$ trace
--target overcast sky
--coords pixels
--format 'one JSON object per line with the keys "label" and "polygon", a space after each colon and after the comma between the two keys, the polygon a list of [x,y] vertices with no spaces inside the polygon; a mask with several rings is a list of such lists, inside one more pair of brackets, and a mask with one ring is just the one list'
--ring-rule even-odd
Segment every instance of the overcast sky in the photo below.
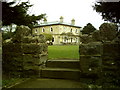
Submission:
{"label": "overcast sky", "polygon": [[40,13],[45,13],[47,14],[47,18],[48,22],[55,21],[59,21],[60,16],[63,16],[64,18],[64,22],[66,22],[70,23],[73,18],[75,19],[75,24],[80,26],[83,27],[88,23],[92,23],[94,27],[98,29],[99,27],[104,21],[103,21],[101,16],[93,10],[92,5],[94,5],[95,0],[29,0],[30,2],[30,4],[34,4],[34,5],[30,10],[31,14],[33,14],[33,13],[37,15],[42,14]]}
{"label": "overcast sky", "polygon": [[[95,28],[99,29],[99,27],[103,22],[104,24],[104,21],[100,15],[101,14],[96,13],[96,11],[94,11],[92,7],[94,4],[95,0],[29,0],[31,5],[32,4],[34,5],[29,9],[29,13],[32,14],[38,15],[46,13],[47,17],[47,21],[50,22],[55,21],[59,21],[60,16],[63,16],[64,18],[64,22],[70,23],[73,18],[75,19],[75,25],[77,25],[83,27],[88,23],[91,23]],[[21,2],[25,1],[29,1],[27,0],[20,0]],[[10,1],[12,0],[7,0]]]}

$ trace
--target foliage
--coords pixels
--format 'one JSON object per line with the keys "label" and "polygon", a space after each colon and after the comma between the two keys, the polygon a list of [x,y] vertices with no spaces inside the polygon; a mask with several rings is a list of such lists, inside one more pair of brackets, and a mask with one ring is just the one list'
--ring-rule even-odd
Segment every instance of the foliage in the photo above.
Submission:
{"label": "foliage", "polygon": [[68,33],[63,32],[61,35],[72,36],[76,36],[71,32],[66,32]]}
{"label": "foliage", "polygon": [[[2,54],[2,47],[0,45],[0,55],[3,55]],[[0,56],[0,57],[1,57],[2,56]]]}
{"label": "foliage", "polygon": [[61,35],[66,35],[66,33],[64,32],[62,32]]}
{"label": "foliage", "polygon": [[84,43],[88,43],[91,42],[91,38],[90,35],[86,34],[82,35],[80,37],[80,42]]}
{"label": "foliage", "polygon": [[2,82],[2,87],[5,88],[9,87],[17,83],[19,83],[29,79],[30,78],[11,78],[7,79],[3,79]]}
{"label": "foliage", "polygon": [[0,30],[0,48],[2,45],[2,38],[3,40],[2,36],[2,32]]}
{"label": "foliage", "polygon": [[96,10],[96,12],[100,13],[103,19],[108,21],[116,23],[120,23],[120,2],[99,2],[97,1],[93,7],[94,10]]}
{"label": "foliage", "polygon": [[92,37],[93,41],[101,41],[101,39],[100,30],[96,30],[96,31],[92,33]]}
{"label": "foliage", "polygon": [[112,41],[116,36],[117,32],[117,28],[118,28],[116,24],[108,23],[104,23],[99,27],[101,39],[102,40]]}
{"label": "foliage", "polygon": [[46,41],[52,41],[53,40],[53,36],[50,34],[45,33],[43,34],[45,37]]}
{"label": "foliage", "polygon": [[33,25],[37,24],[37,20],[41,20],[45,15],[46,14],[42,14],[37,16],[33,15],[35,14],[31,15],[27,14],[28,9],[33,5],[28,4],[30,3],[28,2],[23,2],[19,4],[15,5],[16,2],[14,1],[10,2],[2,2],[2,12],[3,10],[2,15],[2,22],[3,26],[11,25],[13,23],[17,25],[25,25],[31,27],[29,28],[33,28]]}
{"label": "foliage", "polygon": [[11,33],[9,32],[3,32],[2,35],[3,41],[7,39],[10,39],[12,34],[12,36],[16,33],[12,32]]}
{"label": "foliage", "polygon": [[62,32],[64,33],[61,33],[62,38],[64,38],[64,40],[68,42],[68,40],[72,39],[73,38],[78,36],[76,35],[75,35],[71,32],[66,32],[68,33]]}
{"label": "foliage", "polygon": [[89,34],[96,30],[94,26],[90,23],[89,23],[85,26],[84,27],[82,31],[81,30],[82,34]]}
{"label": "foliage", "polygon": [[[22,39],[20,38],[26,35],[30,35],[31,33],[29,32],[31,32],[30,28],[29,28],[26,26],[17,26],[15,31],[13,32],[6,31],[8,32],[4,31],[3,30],[2,35],[3,41],[7,39],[11,39],[9,38],[16,39]],[[21,35],[22,35],[22,36],[21,37]]]}
{"label": "foliage", "polygon": [[29,27],[21,25],[22,26],[17,26],[15,33],[16,34],[12,37],[12,41],[15,42],[21,42],[22,38],[25,36],[31,35],[30,31],[31,33],[31,31]]}
{"label": "foliage", "polygon": [[15,32],[16,36],[23,36],[21,37],[26,36],[27,36],[31,34],[30,32],[30,28],[26,26],[20,25],[22,26],[17,26],[16,31]]}
{"label": "foliage", "polygon": [[[33,75],[34,74],[30,72],[34,72],[35,76],[37,72],[38,71],[34,71],[39,67],[33,63],[36,63],[34,62],[31,63],[29,68],[31,69],[28,72],[25,66],[26,64],[26,60],[33,61],[37,60],[38,61],[40,61],[42,56],[39,54],[47,54],[47,44],[45,42],[41,42],[41,39],[45,39],[38,36],[31,36],[30,32],[30,28],[29,28],[26,26],[18,26],[14,36],[11,40],[12,41],[7,42],[3,42],[2,48],[3,54],[2,53],[3,58],[2,56],[3,62],[3,73],[9,77],[25,77]],[[39,64],[41,62],[37,63]],[[30,54],[30,58],[29,56]]]}

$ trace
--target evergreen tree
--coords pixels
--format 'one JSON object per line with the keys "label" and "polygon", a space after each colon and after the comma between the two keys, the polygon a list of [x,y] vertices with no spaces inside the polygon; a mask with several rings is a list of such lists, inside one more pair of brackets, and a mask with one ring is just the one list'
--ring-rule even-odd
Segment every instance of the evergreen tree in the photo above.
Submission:
{"label": "evergreen tree", "polygon": [[89,34],[95,31],[96,30],[94,26],[90,23],[89,23],[85,26],[84,27],[82,31],[82,34]]}
{"label": "evergreen tree", "polygon": [[115,39],[117,33],[117,29],[118,29],[117,25],[112,23],[105,23],[101,24],[101,26],[99,28],[100,32],[101,40],[108,41],[113,41],[111,40]]}
{"label": "evergreen tree", "polygon": [[102,17],[104,20],[116,23],[119,23],[120,25],[120,1],[118,2],[101,2],[97,1],[93,7],[94,10],[96,10],[96,12],[100,13]]}
{"label": "evergreen tree", "polygon": [[3,26],[12,25],[10,24],[23,25],[28,26],[32,29],[35,24],[37,24],[37,21],[40,20],[45,17],[45,14],[43,14],[36,16],[34,14],[32,15],[27,14],[28,9],[33,6],[28,3],[30,2],[22,2],[18,4],[15,5],[16,2],[12,1],[13,2],[2,2],[2,22]]}

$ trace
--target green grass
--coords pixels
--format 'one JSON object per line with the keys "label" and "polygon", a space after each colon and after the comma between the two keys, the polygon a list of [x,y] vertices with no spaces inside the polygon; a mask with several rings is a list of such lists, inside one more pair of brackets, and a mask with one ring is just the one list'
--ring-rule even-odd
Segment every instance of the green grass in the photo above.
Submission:
{"label": "green grass", "polygon": [[52,45],[54,46],[48,46],[48,55],[49,59],[79,59],[79,46],[77,45],[66,45],[56,46]]}
{"label": "green grass", "polygon": [[11,78],[7,79],[3,79],[2,82],[2,87],[5,88],[6,88],[15,84],[18,83],[28,80],[30,78]]}

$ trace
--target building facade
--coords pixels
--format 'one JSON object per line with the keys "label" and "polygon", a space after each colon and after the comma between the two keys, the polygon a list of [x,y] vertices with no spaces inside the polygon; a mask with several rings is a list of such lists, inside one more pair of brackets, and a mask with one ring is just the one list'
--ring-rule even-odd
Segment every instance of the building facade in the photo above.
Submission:
{"label": "building facade", "polygon": [[63,18],[61,15],[60,20],[60,21],[51,22],[47,22],[46,18],[45,20],[44,18],[44,23],[41,24],[34,27],[32,31],[33,35],[38,35],[46,33],[47,34],[51,34],[53,36],[53,40],[51,41],[54,45],[59,44],[66,44],[68,43],[75,44],[79,43],[79,35],[81,34],[80,31],[81,27],[79,26],[75,26],[75,21],[76,20],[72,19],[70,24],[63,22]]}

